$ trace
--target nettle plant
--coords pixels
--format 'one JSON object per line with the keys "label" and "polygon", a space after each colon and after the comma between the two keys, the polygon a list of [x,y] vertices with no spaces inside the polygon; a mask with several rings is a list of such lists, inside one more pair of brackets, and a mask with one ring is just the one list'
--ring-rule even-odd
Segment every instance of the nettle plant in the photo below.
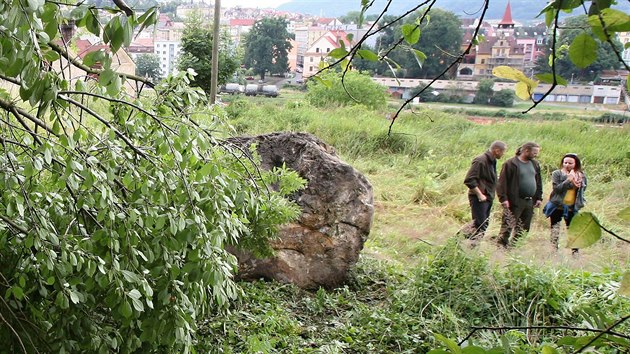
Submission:
{"label": "nettle plant", "polygon": [[[222,110],[208,106],[203,92],[188,86],[195,72],[183,72],[165,79],[145,96],[142,90],[130,91],[131,86],[153,85],[146,79],[114,72],[112,54],[129,45],[135,32],[156,23],[156,7],[139,16],[118,0],[115,8],[100,8],[71,0],[65,3],[31,0],[0,1],[0,105],[2,112],[0,135],[0,308],[0,352],[189,352],[198,318],[225,305],[241,292],[232,279],[237,262],[224,246],[244,244],[253,249],[265,251],[266,241],[273,236],[277,226],[297,216],[299,208],[282,197],[304,185],[296,174],[285,170],[272,172],[259,171],[249,154],[218,139]],[[72,24],[101,38],[109,48],[78,59],[68,43],[61,39],[60,28]],[[272,183],[282,186],[277,193],[266,188]]]}

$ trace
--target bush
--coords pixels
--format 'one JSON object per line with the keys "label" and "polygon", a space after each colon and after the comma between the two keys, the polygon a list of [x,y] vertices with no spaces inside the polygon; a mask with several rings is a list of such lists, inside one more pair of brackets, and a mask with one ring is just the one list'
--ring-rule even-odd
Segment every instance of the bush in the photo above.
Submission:
{"label": "bush", "polygon": [[630,113],[627,117],[625,114],[620,114],[608,112],[607,112],[603,114],[597,119],[596,120],[597,122],[608,123],[615,123],[620,124],[630,122]]}
{"label": "bush", "polygon": [[478,104],[482,104],[487,105],[491,100],[493,96],[494,92],[493,90],[494,80],[490,79],[483,79],[478,82],[477,91],[474,98],[473,103]]}
{"label": "bush", "polygon": [[385,107],[386,101],[386,91],[385,87],[376,83],[367,75],[354,71],[350,71],[346,73],[343,84],[339,73],[327,73],[321,76],[321,80],[309,80],[307,84],[308,92],[306,96],[307,100],[313,105],[317,107],[336,106],[361,105],[374,109],[381,109]]}
{"label": "bush", "polygon": [[[421,93],[418,97],[421,102],[434,102],[438,101],[438,96],[437,91],[430,87]],[[427,84],[421,83],[419,85],[411,90],[410,93],[413,96],[417,95],[419,92],[426,88]]]}
{"label": "bush", "polygon": [[514,99],[515,95],[513,90],[508,89],[504,89],[495,93],[490,100],[490,104],[495,106],[504,107],[512,107],[514,103]]}

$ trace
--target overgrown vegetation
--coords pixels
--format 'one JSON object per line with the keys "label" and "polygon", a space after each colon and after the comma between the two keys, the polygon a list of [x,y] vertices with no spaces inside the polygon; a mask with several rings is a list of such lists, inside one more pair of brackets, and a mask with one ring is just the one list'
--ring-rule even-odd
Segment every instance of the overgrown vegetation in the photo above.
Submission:
{"label": "overgrown vegetation", "polygon": [[[425,353],[441,344],[435,338],[440,334],[459,340],[465,338],[473,326],[501,327],[506,326],[555,326],[578,327],[586,324],[598,329],[610,324],[621,314],[630,312],[630,301],[614,294],[621,273],[613,271],[597,273],[544,269],[514,261],[509,262],[502,270],[497,270],[483,257],[467,255],[454,238],[441,248],[425,248],[417,265],[404,265],[363,256],[348,286],[332,291],[305,292],[293,286],[269,282],[243,283],[244,295],[229,313],[209,319],[200,328],[198,350],[229,353],[284,352],[301,353]],[[571,344],[571,336],[582,336],[589,333],[579,331],[541,328],[524,332],[506,329],[502,332],[483,329],[467,340],[468,345],[495,349],[495,353],[539,351],[562,338]],[[629,343],[605,337],[598,345],[603,353],[626,349]],[[571,352],[572,345],[550,345],[561,352]],[[629,325],[616,329],[617,334],[627,332]]]}
{"label": "overgrown vegetation", "polygon": [[[135,28],[153,27],[159,15],[155,7],[138,17],[120,1],[106,18],[94,5],[37,1],[0,1],[1,44],[0,79],[3,87],[0,91],[0,233],[0,353],[75,353],[190,352],[197,322],[237,297],[240,291],[233,279],[237,260],[225,249],[229,245],[265,251],[277,225],[292,220],[300,212],[279,193],[266,188],[273,183],[299,188],[300,180],[291,171],[275,177],[274,172],[254,173],[257,164],[242,151],[220,140],[224,112],[208,105],[202,90],[189,87],[194,74],[190,69],[164,79],[148,93],[138,88],[154,85],[147,78],[114,72],[112,54],[131,43]],[[78,59],[72,44],[61,41],[59,28],[70,21],[93,35],[102,35],[108,50],[93,51]]]}
{"label": "overgrown vegetation", "polygon": [[307,83],[308,89],[306,97],[311,104],[318,107],[360,105],[375,109],[383,108],[386,102],[385,93],[386,88],[372,81],[369,75],[354,71],[348,72],[343,81],[336,73],[330,73],[323,75],[323,79],[317,80],[311,80]]}
{"label": "overgrown vegetation", "polygon": [[[243,135],[283,130],[309,131],[333,146],[342,157],[366,174],[374,186],[376,210],[374,227],[352,281],[347,287],[333,291],[303,292],[291,286],[263,282],[244,284],[246,296],[227,317],[216,317],[203,325],[206,340],[199,348],[221,348],[225,352],[378,353],[421,353],[444,346],[449,339],[459,342],[475,331],[464,343],[481,354],[494,349],[494,353],[546,351],[568,353],[578,349],[596,334],[568,329],[549,329],[544,326],[604,328],[630,311],[630,300],[616,293],[623,273],[630,261],[627,245],[607,237],[589,250],[582,250],[582,259],[571,260],[567,251],[554,254],[549,243],[547,219],[537,216],[530,235],[510,255],[498,254],[489,237],[476,252],[468,251],[466,243],[454,235],[470,219],[463,178],[471,159],[496,139],[506,140],[511,150],[524,141],[533,140],[542,145],[541,162],[548,192],[548,176],[557,166],[559,157],[568,150],[582,155],[589,178],[587,210],[596,211],[602,221],[625,236],[629,225],[616,216],[621,207],[630,205],[630,197],[616,189],[630,182],[630,157],[626,141],[628,127],[603,127],[557,114],[550,120],[544,114],[488,124],[476,124],[459,115],[443,113],[433,108],[401,116],[392,134],[388,136],[386,114],[360,106],[318,108],[296,98],[289,98],[284,103],[241,100],[233,107],[228,107],[233,127]],[[597,343],[599,352],[610,353],[628,348],[628,341],[607,336]],[[497,233],[496,212],[488,234]],[[630,327],[626,323],[615,332],[626,333]],[[271,329],[260,329],[254,323],[267,323]],[[474,327],[506,328],[501,331]],[[529,326],[542,326],[536,329],[518,330]],[[229,335],[220,328],[234,329]]]}

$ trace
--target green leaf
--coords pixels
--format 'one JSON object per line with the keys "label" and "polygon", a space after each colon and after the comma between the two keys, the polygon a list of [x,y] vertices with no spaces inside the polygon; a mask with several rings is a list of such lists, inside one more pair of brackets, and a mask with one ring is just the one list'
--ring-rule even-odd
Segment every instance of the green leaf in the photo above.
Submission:
{"label": "green leaf", "polygon": [[630,207],[627,207],[623,209],[616,215],[620,218],[625,221],[630,221]]}
{"label": "green leaf", "polygon": [[125,317],[126,318],[130,318],[132,315],[133,311],[130,303],[126,301],[125,300],[119,308],[119,313]]}
{"label": "green leaf", "polygon": [[133,18],[131,18],[126,16],[122,16],[120,21],[121,23],[121,30],[123,35],[122,38],[123,44],[126,48],[127,47],[129,46],[133,38],[134,27],[133,24]]}
{"label": "green leaf", "polygon": [[69,301],[68,299],[62,291],[59,291],[57,294],[55,301],[55,304],[61,308],[62,309],[67,309],[69,306]]}
{"label": "green leaf", "polygon": [[517,82],[515,86],[515,92],[516,96],[523,100],[528,100],[532,97],[533,89],[524,82]]}
{"label": "green leaf", "polygon": [[336,59],[340,59],[348,55],[348,51],[343,48],[334,48],[328,55],[328,56]]}
{"label": "green leaf", "polygon": [[622,11],[610,8],[601,10],[601,14],[603,21],[606,25],[607,31],[612,32],[625,32],[630,31],[630,16]]}
{"label": "green leaf", "polygon": [[35,12],[41,8],[44,4],[44,0],[27,0],[28,8],[33,12]]}
{"label": "green leaf", "polygon": [[22,300],[24,297],[23,289],[19,286],[15,285],[11,287],[11,292],[16,299],[18,300]]}
{"label": "green leaf", "polygon": [[519,81],[515,87],[515,92],[518,97],[524,100],[530,99],[535,87],[538,85],[538,81],[533,80],[529,78],[521,71],[517,69],[511,67],[505,66],[498,66],[493,69],[492,74],[497,77],[507,79]]}
{"label": "green leaf", "polygon": [[158,8],[156,7],[152,7],[142,15],[140,17],[137,22],[142,24],[141,25],[138,31],[138,33],[142,32],[145,28],[154,24],[157,22]]}
{"label": "green leaf", "polygon": [[403,37],[407,43],[411,45],[416,44],[419,40],[420,39],[421,31],[419,26],[414,24],[404,24],[401,28]]}
{"label": "green leaf", "polygon": [[136,299],[132,298],[132,302],[133,306],[134,309],[139,312],[143,312],[144,310],[144,306],[142,302],[138,299]]}
{"label": "green leaf", "polygon": [[558,353],[557,349],[548,345],[543,345],[542,349],[541,350],[541,354],[558,354]]}
{"label": "green leaf", "polygon": [[132,290],[128,292],[128,296],[132,298],[132,299],[136,299],[136,300],[141,298],[142,296],[142,294],[136,289],[132,289]]}
{"label": "green leaf", "polygon": [[101,29],[98,12],[96,9],[90,8],[87,12],[85,16],[85,25],[87,30],[93,34],[100,37],[100,31]]}
{"label": "green leaf", "polygon": [[440,334],[436,333],[435,335],[436,339],[446,345],[450,352],[454,354],[460,354],[463,352],[462,351],[458,344],[454,341]]}
{"label": "green leaf", "polygon": [[[535,77],[540,81],[544,83],[551,84],[553,83],[554,75],[551,73],[542,73],[540,74],[536,74]],[[568,81],[562,77],[556,74],[555,77],[557,84],[561,85],[566,86],[568,85]]]}
{"label": "green leaf", "polygon": [[83,57],[83,64],[89,67],[93,67],[96,63],[103,62],[106,55],[105,51],[99,50],[98,51],[94,51],[87,54]]}
{"label": "green leaf", "polygon": [[75,304],[79,303],[80,301],[80,299],[77,293],[71,290],[70,293],[70,300]]}
{"label": "green leaf", "polygon": [[585,248],[590,246],[597,242],[601,237],[601,229],[595,215],[590,212],[584,212],[582,213],[578,213],[572,220],[568,231],[567,244],[566,248]]}
{"label": "green leaf", "polygon": [[81,20],[85,16],[88,9],[87,7],[83,6],[76,6],[70,11],[69,18],[76,21],[77,20]]}
{"label": "green leaf", "polygon": [[480,347],[470,345],[472,346],[469,346],[462,348],[462,353],[465,354],[486,354],[486,350]]}
{"label": "green leaf", "polygon": [[550,27],[556,15],[557,11],[556,9],[552,9],[545,11],[545,23],[547,27]]}
{"label": "green leaf", "polygon": [[492,74],[495,76],[500,78],[513,80],[517,81],[521,81],[528,80],[527,76],[521,71],[517,69],[507,66],[498,66],[493,69]]}
{"label": "green leaf", "polygon": [[120,76],[119,75],[115,75],[109,85],[107,85],[107,89],[106,87],[107,93],[111,96],[117,96],[120,91],[122,87],[122,80]]}
{"label": "green leaf", "polygon": [[448,354],[451,353],[447,351],[442,349],[432,349],[426,354]]}
{"label": "green leaf", "polygon": [[321,78],[320,76],[315,76],[311,77],[316,80],[315,81],[320,83],[327,87],[327,88],[331,88],[332,87],[332,83],[330,80]]}
{"label": "green leaf", "polygon": [[626,272],[626,274],[625,272],[621,281],[619,290],[619,294],[625,296],[630,297],[630,271]]}
{"label": "green leaf", "polygon": [[130,271],[126,270],[122,270],[121,272],[126,281],[130,282],[131,283],[139,283],[140,281],[140,277],[136,274]]}
{"label": "green leaf", "polygon": [[378,61],[378,55],[370,50],[363,49],[359,49],[357,52],[358,55],[363,59],[371,61]]}
{"label": "green leaf", "polygon": [[597,44],[593,38],[586,33],[582,33],[574,38],[570,46],[569,51],[569,58],[577,67],[581,68],[585,68],[594,62],[597,58]]}

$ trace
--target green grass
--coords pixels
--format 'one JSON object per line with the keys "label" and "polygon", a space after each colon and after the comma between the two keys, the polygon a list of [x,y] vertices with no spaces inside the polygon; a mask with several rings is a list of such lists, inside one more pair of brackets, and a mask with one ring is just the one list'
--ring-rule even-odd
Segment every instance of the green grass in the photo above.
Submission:
{"label": "green grass", "polygon": [[[500,214],[496,205],[486,239],[473,251],[454,235],[470,220],[466,189],[462,182],[472,158],[483,152],[494,139],[505,140],[512,152],[519,144],[532,140],[543,146],[539,157],[543,170],[545,196],[550,195],[550,172],[557,168],[564,152],[576,152],[581,156],[589,182],[585,211],[595,212],[602,224],[628,239],[630,226],[617,216],[618,211],[630,204],[630,126],[601,126],[577,119],[551,120],[525,118],[479,125],[462,116],[433,109],[422,109],[404,113],[393,126],[392,135],[386,134],[390,123],[385,112],[376,112],[359,107],[313,108],[296,96],[288,100],[240,100],[230,108],[231,122],[239,134],[251,135],[279,131],[307,131],[334,147],[341,158],[366,175],[373,186],[375,210],[373,227],[349,286],[333,291],[306,292],[291,286],[274,283],[244,283],[245,297],[227,315],[209,320],[200,329],[205,338],[199,348],[220,348],[227,353],[423,353],[438,345],[433,334],[440,333],[454,339],[465,337],[472,325],[583,325],[599,315],[612,319],[630,313],[630,301],[613,293],[622,273],[630,265],[630,246],[607,235],[597,245],[581,250],[579,258],[573,258],[567,248],[555,253],[550,246],[548,220],[537,210],[530,234],[513,251],[506,253],[496,249],[492,236],[498,233]],[[531,331],[527,336],[521,332],[508,332],[504,338],[512,347],[539,351],[542,343],[551,343],[568,333],[554,331]],[[470,339],[487,348],[502,341],[497,332],[485,331]]]}

